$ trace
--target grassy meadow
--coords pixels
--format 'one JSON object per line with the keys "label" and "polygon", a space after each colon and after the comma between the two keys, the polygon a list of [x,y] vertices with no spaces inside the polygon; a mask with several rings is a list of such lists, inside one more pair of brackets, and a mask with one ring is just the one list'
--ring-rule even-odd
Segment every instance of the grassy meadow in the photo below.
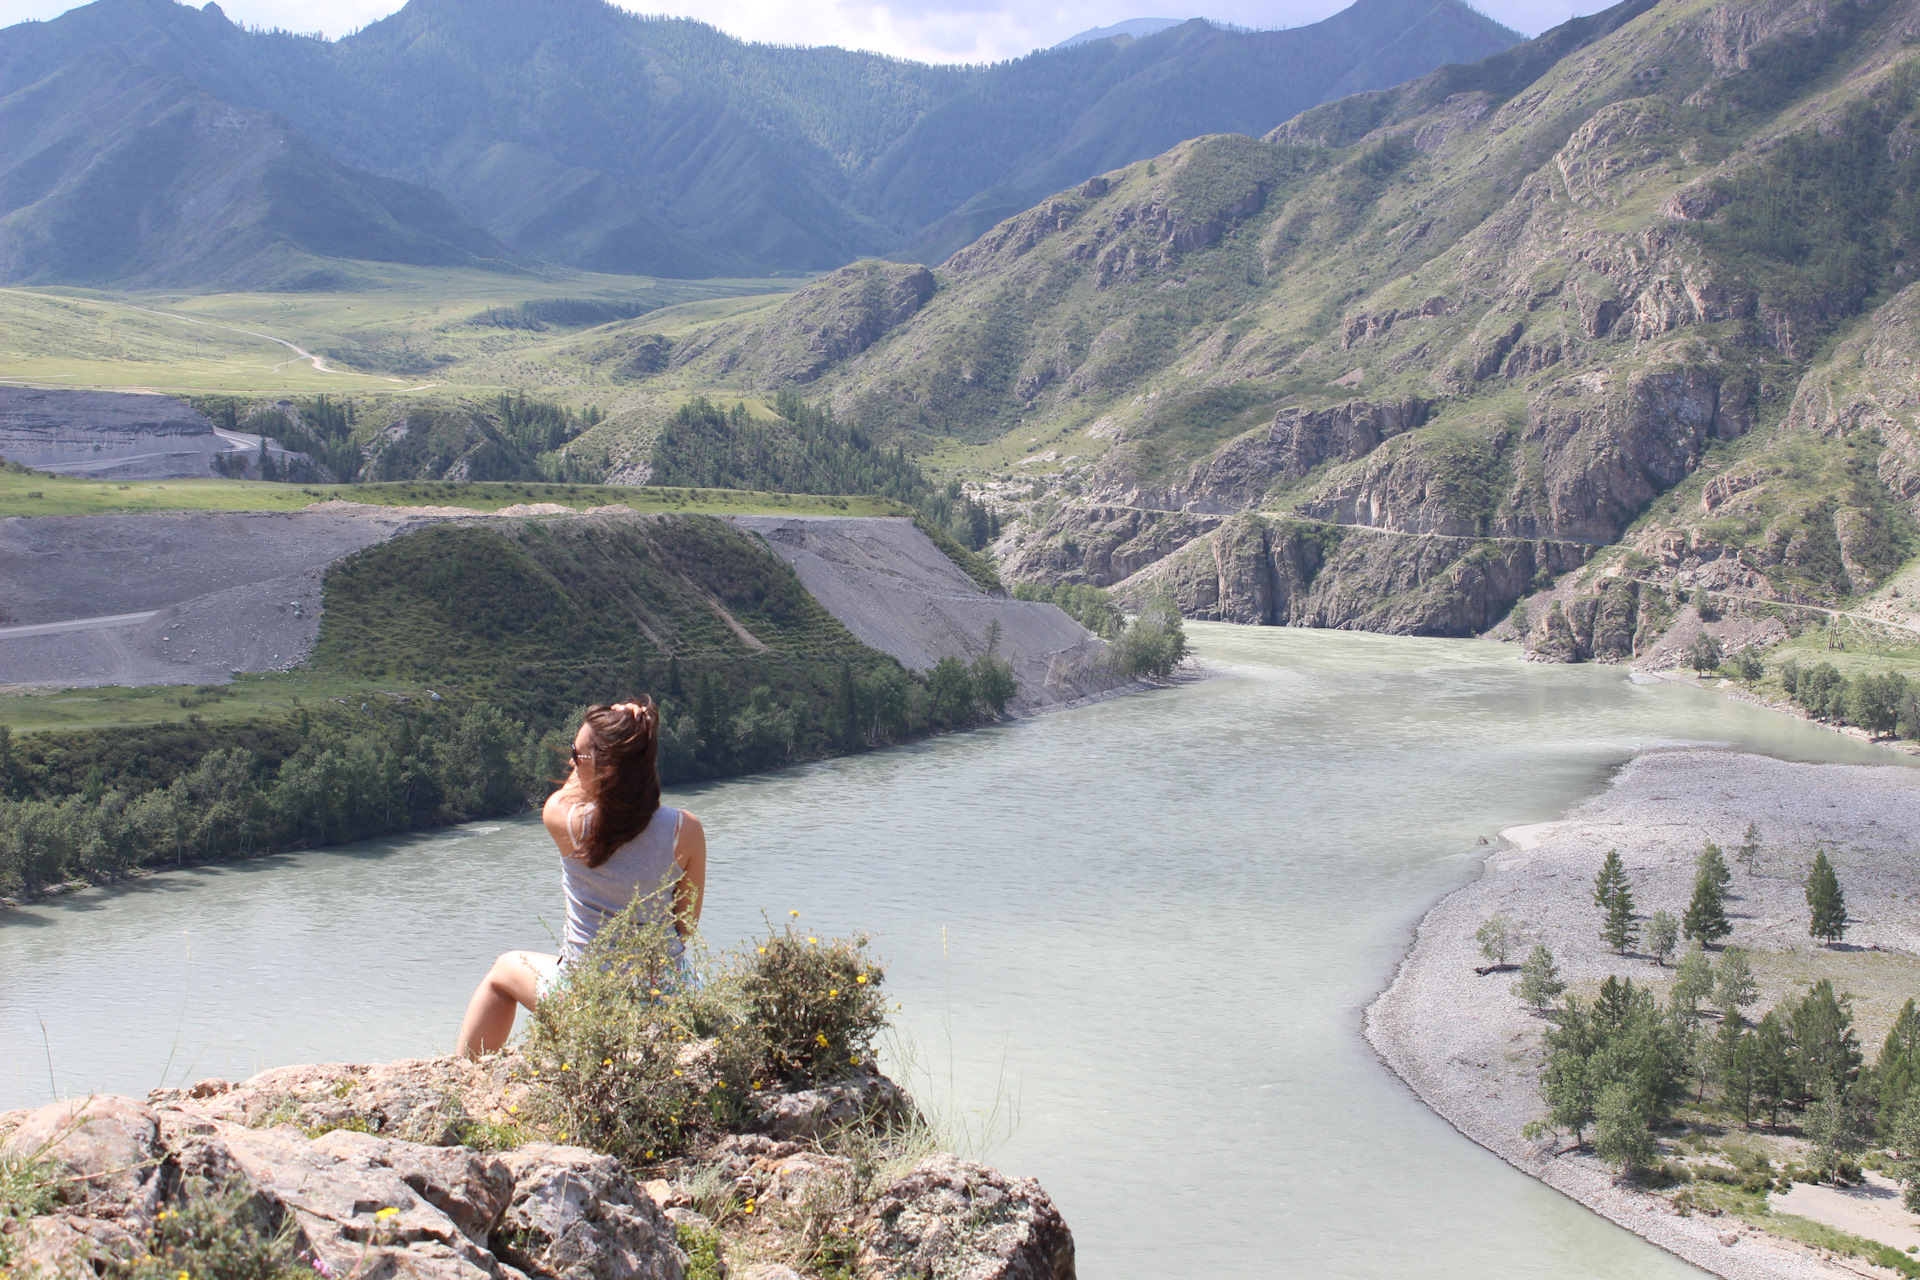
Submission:
{"label": "grassy meadow", "polygon": [[[161,293],[117,294],[66,288],[0,288],[0,370],[5,381],[50,386],[195,394],[231,393],[364,395],[538,389],[566,399],[607,399],[621,392],[596,369],[578,326],[517,327],[498,321],[528,303],[573,299],[639,313],[621,325],[677,335],[772,304],[803,280],[672,280],[571,271],[518,274],[358,263],[357,288],[325,291],[191,295]],[[320,356],[322,369],[287,345]]]}

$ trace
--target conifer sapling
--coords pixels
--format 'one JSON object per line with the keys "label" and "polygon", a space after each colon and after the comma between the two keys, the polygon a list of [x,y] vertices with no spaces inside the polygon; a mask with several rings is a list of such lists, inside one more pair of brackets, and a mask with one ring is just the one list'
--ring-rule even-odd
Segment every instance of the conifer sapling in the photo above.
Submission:
{"label": "conifer sapling", "polygon": [[1829,947],[1841,940],[1848,926],[1844,895],[1836,874],[1824,851],[1818,851],[1806,881],[1806,899],[1810,908],[1809,936],[1821,938]]}
{"label": "conifer sapling", "polygon": [[1682,919],[1682,931],[1686,937],[1697,940],[1704,945],[1710,945],[1733,932],[1725,913],[1724,899],[1730,876],[1721,851],[1716,844],[1708,843],[1697,860],[1692,896]]}

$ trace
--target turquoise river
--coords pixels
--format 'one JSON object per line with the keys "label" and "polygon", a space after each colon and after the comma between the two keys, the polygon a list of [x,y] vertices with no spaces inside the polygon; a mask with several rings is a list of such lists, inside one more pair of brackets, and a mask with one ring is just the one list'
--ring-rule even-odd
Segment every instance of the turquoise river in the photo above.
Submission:
{"label": "turquoise river", "polygon": [[[894,1069],[953,1132],[1010,1172],[1040,1177],[1073,1227],[1087,1280],[1185,1280],[1190,1277],[1648,1278],[1693,1274],[1692,1269],[1509,1168],[1433,1117],[1376,1059],[1360,1035],[1361,1009],[1388,979],[1425,907],[1475,873],[1481,835],[1558,815],[1639,749],[1713,742],[1791,758],[1886,763],[1889,753],[1686,685],[1633,683],[1622,668],[1531,666],[1496,644],[1197,624],[1189,630],[1213,678],[918,745],[679,792],[676,799],[704,818],[713,849],[707,935],[722,945],[796,909],[809,931],[872,933],[900,1009]],[[127,1092],[293,1062],[385,1059],[447,1050],[470,987],[499,950],[545,947],[560,910],[553,850],[531,818],[174,873],[0,914],[0,1110],[96,1089]]]}

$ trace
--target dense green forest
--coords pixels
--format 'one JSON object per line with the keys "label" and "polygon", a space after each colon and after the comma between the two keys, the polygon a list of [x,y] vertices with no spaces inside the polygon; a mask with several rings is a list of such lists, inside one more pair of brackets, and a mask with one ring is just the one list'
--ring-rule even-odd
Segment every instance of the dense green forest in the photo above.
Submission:
{"label": "dense green forest", "polygon": [[578,411],[562,404],[530,397],[523,390],[477,401],[429,402],[368,410],[351,398],[337,399],[324,395],[266,402],[231,396],[196,397],[195,406],[226,429],[260,435],[309,460],[279,462],[264,450],[257,458],[216,459],[216,468],[229,476],[292,483],[344,483],[428,479],[600,483],[607,471],[605,456],[581,454],[567,447],[604,418],[597,406]]}
{"label": "dense green forest", "polygon": [[978,551],[1000,533],[999,519],[988,508],[966,496],[956,480],[943,487],[932,482],[901,446],[885,447],[863,432],[836,419],[830,406],[811,404],[794,392],[782,391],[774,399],[779,421],[756,420],[740,403],[728,409],[697,396],[674,413],[661,430],[653,446],[651,483],[671,486],[742,489],[809,494],[868,494],[889,497],[917,510],[923,518],[969,550]]}
{"label": "dense green forest", "polygon": [[[295,708],[278,717],[216,730],[190,716],[185,724],[0,736],[0,892],[31,894],[72,875],[107,879],[136,867],[335,842],[513,812],[542,798],[556,776],[582,705],[647,691],[662,705],[661,771],[667,784],[741,774],[907,740],[996,719],[1016,691],[1008,664],[987,654],[916,673],[857,641],[806,593],[787,564],[722,519],[680,516],[509,527],[436,526],[360,552],[329,571],[314,669],[363,679],[366,697]],[[379,692],[393,678],[428,695]]]}

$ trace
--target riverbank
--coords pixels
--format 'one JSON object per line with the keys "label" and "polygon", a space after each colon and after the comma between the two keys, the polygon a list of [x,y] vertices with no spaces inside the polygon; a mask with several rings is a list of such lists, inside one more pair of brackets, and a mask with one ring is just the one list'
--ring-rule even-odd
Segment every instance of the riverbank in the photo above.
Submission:
{"label": "riverbank", "polygon": [[[1762,850],[1753,873],[1737,868],[1728,904],[1734,943],[1755,953],[1761,1011],[1815,974],[1863,977],[1888,964],[1906,965],[1920,949],[1920,869],[1909,856],[1920,840],[1920,769],[1792,764],[1758,756],[1701,749],[1643,754],[1624,767],[1603,794],[1571,810],[1564,821],[1509,830],[1506,847],[1489,854],[1479,879],[1443,899],[1424,916],[1393,981],[1366,1011],[1365,1035],[1393,1071],[1456,1129],[1513,1165],[1642,1237],[1727,1280],[1790,1280],[1886,1273],[1851,1259],[1845,1265],[1731,1215],[1692,1213],[1668,1196],[1617,1184],[1612,1169],[1549,1138],[1523,1138],[1523,1126],[1544,1113],[1536,1085],[1545,1023],[1509,992],[1513,973],[1480,976],[1475,929],[1492,914],[1506,912],[1552,950],[1571,989],[1584,995],[1611,973],[1663,987],[1673,973],[1647,958],[1615,956],[1600,943],[1591,885],[1607,849],[1621,851],[1641,913],[1680,912],[1688,897],[1693,861],[1706,839],[1733,850],[1752,819],[1761,828]],[[1812,948],[1806,935],[1802,876],[1816,844],[1830,852],[1856,919],[1843,952]],[[1855,1001],[1861,1043],[1872,1054],[1899,1004],[1892,989]]]}

